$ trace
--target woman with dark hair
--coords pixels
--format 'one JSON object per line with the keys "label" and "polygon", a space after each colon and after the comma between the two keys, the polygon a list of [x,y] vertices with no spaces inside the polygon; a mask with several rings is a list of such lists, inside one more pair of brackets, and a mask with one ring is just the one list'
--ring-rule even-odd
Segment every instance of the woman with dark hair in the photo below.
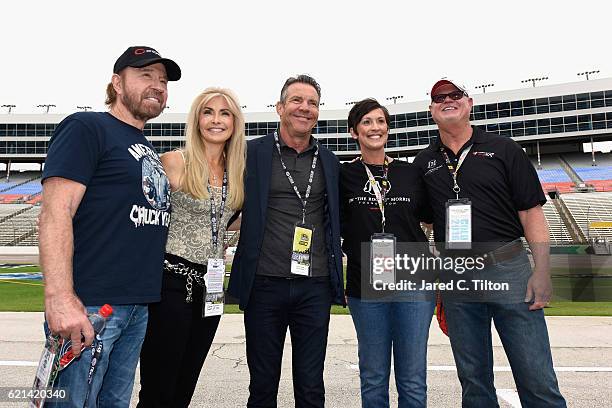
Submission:
{"label": "woman with dark hair", "polygon": [[362,266],[362,250],[378,252],[391,248],[394,252],[396,242],[411,248],[426,246],[426,238],[419,221],[428,220],[424,191],[421,186],[418,173],[410,163],[391,159],[385,152],[390,120],[388,110],[374,99],[365,99],[354,105],[348,116],[349,131],[360,147],[361,157],[341,166],[341,194],[343,250],[347,256],[347,300],[358,338],[359,361],[362,407],[382,408],[389,407],[389,382],[392,352],[399,407],[426,407],[426,384],[427,340],[434,307],[433,299],[429,294],[380,292],[372,289],[370,263]]}

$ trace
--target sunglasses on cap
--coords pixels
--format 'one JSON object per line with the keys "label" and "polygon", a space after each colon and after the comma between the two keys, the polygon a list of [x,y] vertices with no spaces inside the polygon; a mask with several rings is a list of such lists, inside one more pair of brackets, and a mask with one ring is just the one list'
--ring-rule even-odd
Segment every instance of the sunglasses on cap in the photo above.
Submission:
{"label": "sunglasses on cap", "polygon": [[445,100],[447,96],[456,101],[467,95],[465,92],[459,90],[448,93],[442,93],[432,96],[432,102],[439,104],[443,103]]}

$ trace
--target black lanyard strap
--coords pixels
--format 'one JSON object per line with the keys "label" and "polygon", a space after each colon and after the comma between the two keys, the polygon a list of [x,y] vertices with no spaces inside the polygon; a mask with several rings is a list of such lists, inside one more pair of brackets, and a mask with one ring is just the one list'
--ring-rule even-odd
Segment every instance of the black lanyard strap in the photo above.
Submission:
{"label": "black lanyard strap", "polygon": [[279,137],[277,131],[274,132],[275,143],[278,151],[281,164],[287,178],[302,205],[302,223],[305,223],[306,207],[308,198],[309,198],[311,190],[315,172],[319,151],[318,144],[315,140],[315,149],[308,181],[308,183],[305,194],[303,199],[299,191],[291,174],[287,168],[283,160],[279,141]]}
{"label": "black lanyard strap", "polygon": [[386,194],[388,187],[389,182],[388,181],[389,161],[386,155],[383,164],[383,173],[381,182],[382,188],[376,180],[371,171],[363,160],[363,157],[359,157],[364,167],[369,180],[370,185],[373,190],[378,203],[379,208],[381,212],[382,222],[382,232],[385,232],[385,225],[386,221],[385,214],[385,206]]}
{"label": "black lanyard strap", "polygon": [[457,200],[459,197],[459,193],[461,189],[460,188],[457,182],[457,178],[459,170],[461,166],[465,160],[468,154],[471,149],[472,145],[463,150],[457,163],[457,167],[455,168],[443,146],[440,147],[440,150],[445,160],[448,169],[453,179],[453,192],[455,192]]}
{"label": "black lanyard strap", "polygon": [[219,216],[217,219],[217,213],[214,196],[213,196],[209,183],[207,187],[209,193],[211,206],[211,211],[210,213],[211,221],[212,239],[213,249],[216,254],[218,248],[219,234],[219,226],[223,216],[224,210],[225,205],[227,197],[227,187],[228,185],[227,172],[224,168],[224,170],[221,199],[221,205],[219,211]]}

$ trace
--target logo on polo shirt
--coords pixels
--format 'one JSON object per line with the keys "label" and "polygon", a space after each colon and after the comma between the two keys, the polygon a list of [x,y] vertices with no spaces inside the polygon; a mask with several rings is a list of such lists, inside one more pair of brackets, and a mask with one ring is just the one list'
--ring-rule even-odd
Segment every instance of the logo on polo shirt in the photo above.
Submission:
{"label": "logo on polo shirt", "polygon": [[490,158],[494,157],[495,153],[493,152],[473,151],[475,152],[472,152],[473,155],[479,157],[485,157]]}
{"label": "logo on polo shirt", "polygon": [[443,167],[443,164],[438,164],[436,159],[433,159],[429,161],[427,166],[427,170],[424,175],[424,176],[428,176]]}

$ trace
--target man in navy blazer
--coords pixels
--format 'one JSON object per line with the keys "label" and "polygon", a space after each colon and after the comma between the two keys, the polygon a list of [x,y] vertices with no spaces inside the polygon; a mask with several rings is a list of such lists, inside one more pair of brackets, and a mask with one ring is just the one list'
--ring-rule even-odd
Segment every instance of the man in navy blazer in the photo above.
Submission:
{"label": "man in navy blazer", "polygon": [[[279,131],[248,142],[247,165],[245,185],[246,199],[243,205],[240,238],[232,267],[228,290],[231,295],[239,299],[240,309],[244,310],[247,355],[250,377],[248,407],[276,407],[283,349],[287,328],[291,333],[295,407],[325,407],[323,373],[331,303],[344,304],[342,261],[340,242],[338,178],[339,164],[335,155],[312,138],[312,130],[317,123],[319,113],[320,87],[314,79],[305,74],[287,79],[276,107],[280,120]],[[310,247],[309,257],[297,250],[301,243]]]}

